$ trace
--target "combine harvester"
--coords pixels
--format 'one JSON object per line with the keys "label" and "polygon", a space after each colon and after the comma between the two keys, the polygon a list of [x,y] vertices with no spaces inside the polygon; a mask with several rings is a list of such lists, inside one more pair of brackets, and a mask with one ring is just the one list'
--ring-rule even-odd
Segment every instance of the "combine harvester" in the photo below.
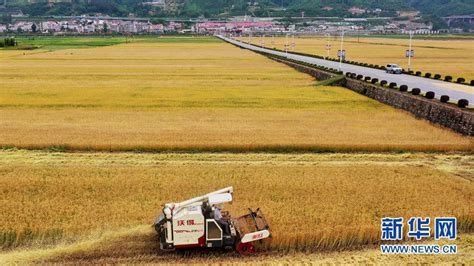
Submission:
{"label": "combine harvester", "polygon": [[163,213],[156,219],[154,226],[159,236],[160,248],[162,250],[172,251],[176,249],[199,248],[213,248],[234,249],[241,254],[251,254],[255,252],[255,248],[254,243],[270,237],[270,229],[262,213],[258,208],[255,212],[249,209],[250,213],[233,219],[228,212],[221,212],[224,203],[232,202],[233,187],[228,187],[223,189],[178,203],[166,203],[163,209]]}

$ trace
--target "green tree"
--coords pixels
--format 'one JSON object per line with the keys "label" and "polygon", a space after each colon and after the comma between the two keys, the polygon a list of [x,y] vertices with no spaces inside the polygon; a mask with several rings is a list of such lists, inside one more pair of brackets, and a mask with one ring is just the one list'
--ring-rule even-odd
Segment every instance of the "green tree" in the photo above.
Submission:
{"label": "green tree", "polygon": [[14,38],[6,38],[0,41],[0,47],[5,47],[16,46],[17,44]]}
{"label": "green tree", "polygon": [[5,15],[0,16],[0,23],[6,24],[10,24],[12,21],[12,16],[10,15],[5,14]]}

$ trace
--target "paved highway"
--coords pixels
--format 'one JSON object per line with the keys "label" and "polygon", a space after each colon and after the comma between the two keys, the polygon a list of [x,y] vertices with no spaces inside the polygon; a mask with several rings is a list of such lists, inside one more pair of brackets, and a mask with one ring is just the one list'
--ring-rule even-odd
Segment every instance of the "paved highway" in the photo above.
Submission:
{"label": "paved highway", "polygon": [[[410,88],[419,88],[423,92],[431,91],[435,92],[435,97],[439,99],[440,95],[448,95],[452,101],[456,101],[460,99],[467,99],[470,106],[474,106],[474,87],[466,85],[459,84],[409,75],[403,74],[389,74],[382,70],[349,64],[343,63],[341,69],[344,73],[349,72],[360,74],[381,80],[386,80],[389,82],[396,82],[398,86],[402,85],[406,85]],[[282,52],[255,46],[222,36],[217,36],[220,38],[228,42],[253,51],[259,51],[281,56],[287,56],[287,58],[295,60],[332,68],[339,69],[339,62],[337,62],[289,53]]]}

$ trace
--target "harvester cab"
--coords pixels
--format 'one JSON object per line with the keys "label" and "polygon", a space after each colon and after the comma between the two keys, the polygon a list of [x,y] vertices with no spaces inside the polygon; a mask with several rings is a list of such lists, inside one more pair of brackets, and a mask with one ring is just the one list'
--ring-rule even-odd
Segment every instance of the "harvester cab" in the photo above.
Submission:
{"label": "harvester cab", "polygon": [[170,250],[192,248],[215,248],[234,249],[243,254],[255,253],[255,249],[254,242],[270,237],[270,229],[262,213],[258,208],[255,212],[249,209],[249,213],[240,217],[234,218],[227,212],[222,210],[225,203],[232,202],[233,188],[229,187],[198,197],[177,203],[165,203],[162,213],[155,221],[154,226],[159,236],[160,246],[160,250]]}

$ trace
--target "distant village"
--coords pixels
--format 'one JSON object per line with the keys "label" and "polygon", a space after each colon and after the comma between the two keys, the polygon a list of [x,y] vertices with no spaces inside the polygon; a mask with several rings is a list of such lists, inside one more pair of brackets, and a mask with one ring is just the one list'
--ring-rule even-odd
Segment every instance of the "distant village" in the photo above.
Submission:
{"label": "distant village", "polygon": [[48,20],[37,22],[19,20],[9,24],[0,24],[0,33],[41,33],[45,34],[76,33],[83,34],[106,33],[143,33],[158,34],[168,32],[178,32],[183,30],[183,24],[172,22],[165,24],[154,24],[148,21],[120,20],[110,19],[112,20],[98,19],[71,19],[67,20]]}
{"label": "distant village", "polygon": [[[303,12],[300,17],[292,17],[290,22],[284,18],[262,18],[246,16],[229,18],[224,21],[208,20],[203,18],[184,20],[168,21],[161,23],[153,23],[147,18],[135,18],[132,13],[129,18],[116,18],[100,15],[90,16],[86,15],[73,17],[60,16],[51,18],[41,18],[31,19],[19,10],[0,7],[0,13],[11,16],[11,23],[0,23],[0,34],[16,34],[20,33],[27,34],[31,33],[60,35],[75,34],[164,34],[169,33],[184,34],[188,33],[199,34],[232,33],[238,34],[267,33],[321,34],[344,31],[348,34],[368,35],[375,34],[405,34],[409,32],[416,34],[437,34],[441,32],[461,32],[461,29],[451,28],[444,30],[433,30],[432,25],[420,22],[419,12],[398,12],[397,18],[383,17],[362,18],[357,15],[373,13],[381,13],[381,9],[366,10],[354,7],[348,10],[355,17],[351,18],[325,17],[305,17]],[[474,16],[452,16],[443,18],[448,25],[458,21],[474,25]],[[149,3],[162,3],[154,1]]]}
{"label": "distant village", "polygon": [[366,19],[357,18],[351,19],[344,19],[341,21],[334,21],[322,19],[307,20],[303,23],[284,24],[278,21],[268,19],[250,18],[236,18],[232,21],[207,21],[190,23],[176,22],[172,21],[165,23],[154,24],[149,21],[135,20],[127,20],[95,18],[85,18],[61,20],[27,21],[18,20],[9,24],[0,24],[0,33],[32,33],[55,34],[147,34],[184,33],[210,34],[221,33],[233,33],[237,34],[256,33],[283,33],[288,32],[310,34],[321,34],[343,30],[348,33],[367,34],[404,34],[411,31],[417,34],[436,34],[440,31],[434,31],[431,25],[421,23],[406,21],[389,21],[381,25],[367,26]]}
{"label": "distant village", "polygon": [[[161,20],[163,23],[155,23],[147,18],[138,18],[131,12],[128,17],[111,17],[98,13],[93,15],[71,16],[73,17],[61,16],[30,18],[28,14],[24,14],[20,8],[7,7],[7,1],[3,0],[3,6],[0,2],[0,17],[10,17],[9,23],[0,21],[0,34],[34,33],[59,35],[74,34],[148,34],[185,33],[204,34],[227,33],[243,34],[264,33],[324,34],[335,32],[344,31],[348,34],[405,34],[409,32],[416,34],[437,34],[441,32],[449,32],[454,33],[466,31],[466,29],[455,28],[459,24],[469,25],[468,30],[472,32],[474,28],[474,15],[441,17],[449,28],[442,30],[434,30],[432,25],[423,22],[419,11],[399,11],[392,17],[382,17],[385,11],[380,8],[362,8],[354,6],[346,10],[350,17],[343,18],[339,17],[306,17],[305,12],[301,12],[301,16],[288,18],[278,17],[268,17],[262,18],[250,16],[244,16],[228,18],[224,20],[217,20],[203,18],[175,20]],[[174,10],[185,2],[181,0],[149,0],[142,4],[166,10]],[[72,0],[47,0],[50,5],[62,2],[70,3]],[[331,11],[333,7],[324,5],[321,9]],[[258,1],[249,1],[248,5],[258,5]],[[27,0],[32,4],[37,0]]]}

